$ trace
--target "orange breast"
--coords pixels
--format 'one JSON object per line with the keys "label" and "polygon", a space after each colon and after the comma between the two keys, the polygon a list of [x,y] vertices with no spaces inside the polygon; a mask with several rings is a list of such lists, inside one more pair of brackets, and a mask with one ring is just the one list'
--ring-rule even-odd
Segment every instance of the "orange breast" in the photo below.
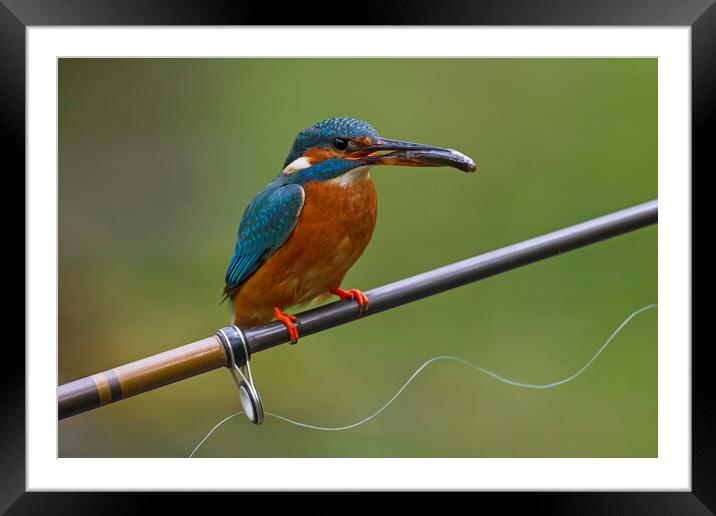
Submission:
{"label": "orange breast", "polygon": [[347,186],[328,181],[304,184],[305,200],[297,225],[285,243],[251,276],[244,283],[233,298],[234,323],[247,327],[268,322],[273,319],[272,307],[277,306],[283,309],[296,305],[305,304],[339,286],[345,274],[366,248],[375,227],[377,211],[377,197],[373,181],[367,177]]}

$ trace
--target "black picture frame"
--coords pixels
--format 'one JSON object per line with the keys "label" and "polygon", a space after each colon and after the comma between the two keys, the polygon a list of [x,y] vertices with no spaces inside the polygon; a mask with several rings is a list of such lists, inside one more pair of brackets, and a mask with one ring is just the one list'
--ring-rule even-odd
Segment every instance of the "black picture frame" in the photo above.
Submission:
{"label": "black picture frame", "polygon": [[[707,160],[707,154],[713,145],[707,134],[709,126],[713,126],[716,100],[716,7],[713,0],[592,0],[501,0],[421,2],[399,2],[389,5],[320,3],[266,3],[208,0],[197,2],[189,0],[0,0],[0,137],[7,190],[13,177],[19,182],[25,167],[25,29],[33,26],[110,25],[352,25],[368,19],[375,25],[535,25],[690,26],[692,31],[692,167],[704,174],[713,171],[713,159]],[[656,492],[524,493],[478,494],[493,497],[503,510],[526,508],[531,512],[555,514],[710,514],[716,510],[716,452],[716,410],[710,399],[714,383],[707,354],[708,343],[693,341],[692,349],[692,492]],[[109,493],[25,493],[25,352],[8,339],[4,351],[4,366],[0,379],[0,397],[3,414],[0,425],[0,511],[8,510],[8,514],[83,513],[126,513],[147,505],[149,495]],[[24,191],[24,180],[13,192]],[[209,496],[239,496],[204,493]]]}

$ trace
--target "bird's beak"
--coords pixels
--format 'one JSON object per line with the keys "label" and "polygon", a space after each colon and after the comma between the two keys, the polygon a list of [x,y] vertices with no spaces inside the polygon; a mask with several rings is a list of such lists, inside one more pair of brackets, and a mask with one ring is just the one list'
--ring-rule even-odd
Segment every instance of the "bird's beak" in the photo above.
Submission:
{"label": "bird's beak", "polygon": [[[378,138],[370,145],[363,147],[361,151],[372,153],[361,158],[366,164],[379,165],[434,167],[449,166],[467,172],[472,172],[476,171],[476,165],[472,159],[458,151],[420,144],[382,138]],[[388,154],[376,154],[385,150]]]}

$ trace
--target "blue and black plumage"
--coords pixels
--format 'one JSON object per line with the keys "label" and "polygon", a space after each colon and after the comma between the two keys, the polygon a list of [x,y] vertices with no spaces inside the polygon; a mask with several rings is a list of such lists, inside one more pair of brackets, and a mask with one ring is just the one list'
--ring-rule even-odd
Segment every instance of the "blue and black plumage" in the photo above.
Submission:
{"label": "blue and black plumage", "polygon": [[242,218],[233,255],[226,273],[224,293],[226,297],[230,297],[246,278],[258,268],[260,264],[271,256],[275,250],[285,242],[297,222],[304,200],[304,189],[298,184],[282,184],[277,178],[254,197]]}

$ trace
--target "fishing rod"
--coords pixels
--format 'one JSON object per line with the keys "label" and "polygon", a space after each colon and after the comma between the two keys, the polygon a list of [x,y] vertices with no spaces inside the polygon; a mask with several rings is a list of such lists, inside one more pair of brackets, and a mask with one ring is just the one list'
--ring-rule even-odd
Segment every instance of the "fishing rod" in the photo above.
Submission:
{"label": "fishing rod", "polygon": [[[354,301],[344,300],[309,310],[297,315],[296,325],[302,337],[328,329],[538,261],[654,224],[658,223],[658,200],[647,202],[504,247],[366,291],[370,309],[358,311]],[[58,386],[58,419],[62,419],[222,367],[229,368],[239,388],[241,402],[251,421],[259,425],[263,419],[263,408],[260,397],[253,384],[249,362],[252,354],[289,342],[287,327],[278,321],[245,330],[237,326],[223,327],[214,335],[192,343],[62,385]]]}

